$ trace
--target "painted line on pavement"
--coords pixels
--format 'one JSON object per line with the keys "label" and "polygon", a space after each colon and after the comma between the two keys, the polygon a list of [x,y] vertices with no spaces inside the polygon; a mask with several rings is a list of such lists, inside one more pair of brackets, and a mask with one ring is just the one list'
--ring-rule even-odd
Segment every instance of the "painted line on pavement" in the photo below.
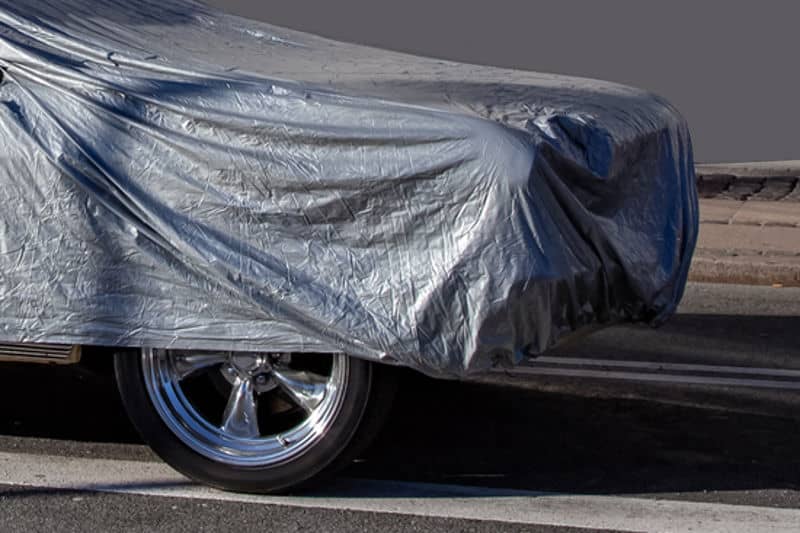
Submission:
{"label": "painted line on pavement", "polygon": [[695,530],[709,533],[737,531],[794,532],[800,530],[800,510],[624,497],[558,494],[450,485],[345,479],[335,481],[324,490],[297,496],[260,496],[220,492],[191,482],[162,463],[157,463],[36,455],[0,452],[0,484],[31,487],[184,498],[255,504],[358,511],[447,518],[631,531],[669,532]]}

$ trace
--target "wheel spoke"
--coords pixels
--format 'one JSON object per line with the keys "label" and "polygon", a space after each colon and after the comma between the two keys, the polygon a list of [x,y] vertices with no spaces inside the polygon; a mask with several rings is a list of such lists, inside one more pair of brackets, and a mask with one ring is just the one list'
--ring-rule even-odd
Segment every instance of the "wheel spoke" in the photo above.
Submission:
{"label": "wheel spoke", "polygon": [[273,368],[272,375],[278,383],[282,390],[289,394],[293,401],[303,408],[307,413],[311,413],[324,399],[327,388],[327,378],[317,374],[304,371],[293,370],[286,368]]}
{"label": "wheel spoke", "polygon": [[232,436],[244,438],[256,438],[260,436],[257,417],[257,410],[253,387],[252,380],[248,379],[237,379],[229,398],[223,416],[223,422],[221,429]]}
{"label": "wheel spoke", "polygon": [[186,354],[182,354],[175,356],[172,360],[173,369],[179,381],[181,381],[193,374],[201,370],[217,364],[225,363],[228,359],[228,354],[222,353],[207,353],[205,354],[196,354],[192,355]]}

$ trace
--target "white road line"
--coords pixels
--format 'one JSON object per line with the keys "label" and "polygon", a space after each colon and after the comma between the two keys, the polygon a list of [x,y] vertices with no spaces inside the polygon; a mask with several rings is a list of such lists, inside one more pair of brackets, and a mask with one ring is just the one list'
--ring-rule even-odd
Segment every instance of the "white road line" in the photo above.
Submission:
{"label": "white road line", "polygon": [[460,486],[357,480],[339,480],[322,492],[290,497],[244,495],[220,492],[190,482],[163,464],[142,462],[35,455],[0,452],[0,484],[46,488],[94,491],[312,508],[348,510],[448,518],[636,531],[671,532],[695,530],[708,533],[740,531],[779,532],[797,532],[800,528],[800,510],[620,497],[555,494]]}

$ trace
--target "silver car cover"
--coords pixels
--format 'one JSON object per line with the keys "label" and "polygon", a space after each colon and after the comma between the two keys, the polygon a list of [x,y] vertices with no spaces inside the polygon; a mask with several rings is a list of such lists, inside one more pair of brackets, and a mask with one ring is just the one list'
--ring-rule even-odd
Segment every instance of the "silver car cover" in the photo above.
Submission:
{"label": "silver car cover", "polygon": [[663,99],[639,90],[605,82],[452,63],[337,42],[224,14],[190,1],[0,0],[0,329],[0,341],[261,351],[345,352],[358,357],[406,365],[434,376],[462,376],[543,352],[574,333],[621,321],[661,322],[674,312],[682,293],[696,237],[698,215],[690,137],[684,119]]}

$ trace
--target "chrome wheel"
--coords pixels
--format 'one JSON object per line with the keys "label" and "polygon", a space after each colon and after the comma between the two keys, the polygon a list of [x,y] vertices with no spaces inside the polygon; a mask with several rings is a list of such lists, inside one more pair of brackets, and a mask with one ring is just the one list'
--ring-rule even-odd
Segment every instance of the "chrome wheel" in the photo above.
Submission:
{"label": "chrome wheel", "polygon": [[304,355],[261,353],[181,351],[143,349],[141,357],[143,379],[150,400],[164,423],[179,440],[194,451],[215,462],[236,467],[269,467],[279,465],[303,455],[326,435],[341,409],[348,383],[350,359],[344,355]]}

